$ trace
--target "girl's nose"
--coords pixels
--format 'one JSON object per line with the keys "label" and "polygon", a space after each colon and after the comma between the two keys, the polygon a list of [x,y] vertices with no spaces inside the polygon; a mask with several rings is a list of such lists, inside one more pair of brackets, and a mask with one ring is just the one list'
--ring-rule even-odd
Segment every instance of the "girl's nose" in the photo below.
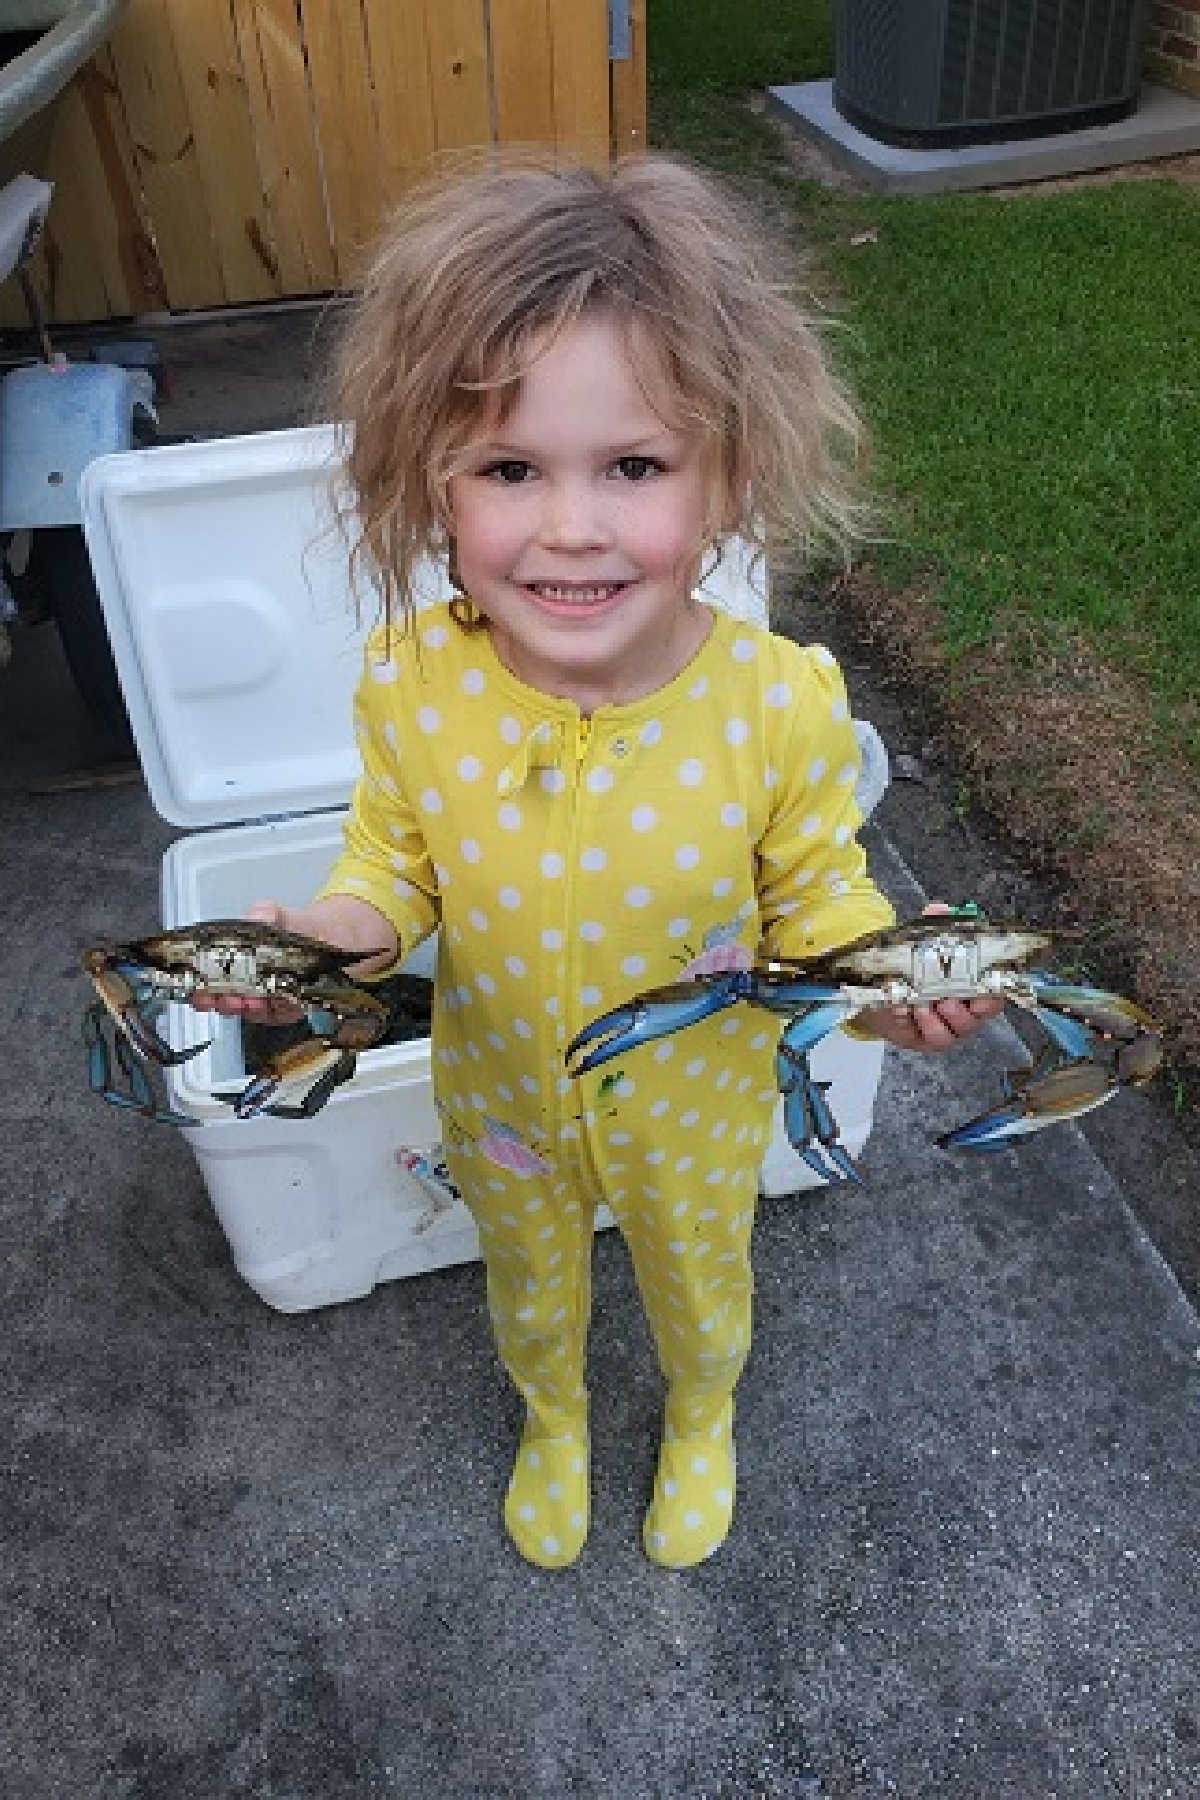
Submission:
{"label": "girl's nose", "polygon": [[581,482],[561,482],[547,484],[542,522],[542,534],[547,544],[562,548],[591,548],[608,540],[610,533],[604,518],[604,510],[590,484]]}

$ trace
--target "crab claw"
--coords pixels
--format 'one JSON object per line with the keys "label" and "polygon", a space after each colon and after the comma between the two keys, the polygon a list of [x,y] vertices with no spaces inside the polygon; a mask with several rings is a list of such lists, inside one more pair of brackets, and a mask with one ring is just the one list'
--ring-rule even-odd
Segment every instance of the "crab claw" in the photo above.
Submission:
{"label": "crab claw", "polygon": [[116,1029],[141,1056],[162,1066],[176,1066],[199,1054],[208,1047],[208,1040],[182,1050],[175,1050],[158,1034],[142,1011],[143,998],[135,982],[126,977],[121,964],[108,961],[100,953],[89,951],[82,957],[82,963],[104,1008]]}
{"label": "crab claw", "polygon": [[845,1181],[862,1186],[863,1181],[852,1159],[840,1141],[838,1124],[825,1096],[831,1084],[812,1079],[806,1051],[794,1048],[785,1033],[779,1044],[776,1057],[777,1082],[783,1097],[785,1131],[790,1142],[805,1163],[826,1183]]}
{"label": "crab claw", "polygon": [[340,1049],[358,1051],[372,1048],[386,1033],[390,1020],[388,1008],[375,996],[360,987],[332,988],[322,989],[319,1002],[308,1009],[307,1020],[311,1030]]}
{"label": "crab claw", "polygon": [[[575,1078],[645,1042],[651,1042],[685,1028],[735,1004],[747,994],[748,977],[744,971],[730,971],[710,978],[698,977],[646,991],[629,1002],[594,1019],[572,1040],[565,1053],[568,1074]],[[581,1054],[590,1043],[595,1047]]]}
{"label": "crab claw", "polygon": [[[248,1119],[263,1113],[285,1118],[311,1118],[325,1105],[335,1088],[353,1076],[356,1064],[354,1051],[333,1046],[314,1038],[289,1047],[270,1059],[239,1094],[220,1097],[230,1103],[239,1119]],[[303,1084],[302,1098],[295,1104],[286,1104],[279,1096]]]}
{"label": "crab claw", "polygon": [[127,1092],[113,1086],[110,1056],[104,1033],[104,1024],[109,1015],[98,1001],[85,1015],[83,1025],[88,1057],[89,1087],[112,1106],[137,1112],[154,1121],[185,1127],[193,1126],[198,1121],[158,1104],[143,1064],[126,1036],[118,1029],[112,1029],[113,1050],[127,1085]]}
{"label": "crab claw", "polygon": [[993,1150],[1059,1122],[1085,1114],[1114,1098],[1123,1085],[1099,1064],[1087,1061],[1065,1063],[1042,1075],[1035,1070],[1018,1071],[1009,1077],[1012,1093],[1002,1105],[936,1138],[939,1147],[953,1149]]}

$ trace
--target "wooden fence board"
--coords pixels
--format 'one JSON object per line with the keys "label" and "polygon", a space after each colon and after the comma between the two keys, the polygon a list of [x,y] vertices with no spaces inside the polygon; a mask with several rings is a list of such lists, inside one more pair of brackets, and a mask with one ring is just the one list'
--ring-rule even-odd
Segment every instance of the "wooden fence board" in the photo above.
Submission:
{"label": "wooden fence board", "polygon": [[286,295],[325,290],[335,286],[336,272],[319,155],[295,0],[233,0],[234,18],[257,145],[259,170],[265,204],[272,223],[274,253],[283,290]]}
{"label": "wooden fence board", "polygon": [[555,140],[554,73],[548,0],[491,0],[490,21],[496,140],[503,144],[553,144]]}
{"label": "wooden fence board", "polygon": [[424,0],[364,0],[364,11],[377,106],[378,146],[384,203],[399,196],[418,178],[427,172],[436,147],[435,125],[430,76],[430,51]]}
{"label": "wooden fence board", "polygon": [[146,212],[136,166],[135,155],[110,52],[106,45],[77,75],[91,124],[97,166],[102,172],[112,211],[112,230],[132,312],[143,313],[168,308],[170,301],[153,237],[152,224]]}
{"label": "wooden fence board", "polygon": [[[58,109],[46,177],[56,189],[46,224],[46,246],[55,246],[55,259],[60,278],[50,296],[50,306],[55,318],[77,320],[131,311],[131,303],[120,262],[114,216],[80,83],[73,79],[64,92]],[[61,253],[69,245],[71,254]]]}
{"label": "wooden fence board", "polygon": [[610,158],[608,23],[606,0],[548,0],[553,69],[554,113],[554,139],[556,148],[603,167]]}
{"label": "wooden fence board", "polygon": [[207,198],[199,174],[196,151],[165,0],[128,0],[113,29],[110,47],[130,129],[138,176],[154,226],[155,240],[172,308],[201,308],[230,299],[221,280]]}
{"label": "wooden fence board", "polygon": [[364,243],[372,236],[382,203],[375,108],[360,7],[335,0],[300,0],[311,95],[316,120],[338,282],[349,280]]}
{"label": "wooden fence board", "polygon": [[277,298],[282,293],[257,164],[251,114],[228,0],[168,0],[168,17],[195,156],[198,177],[206,197],[222,294],[253,302]]}
{"label": "wooden fence board", "polygon": [[491,139],[491,105],[488,74],[487,41],[483,0],[426,0],[426,18],[429,47],[430,82],[436,149],[442,151],[489,143]]}
{"label": "wooden fence board", "polygon": [[632,57],[612,62],[610,67],[611,87],[612,147],[616,155],[636,154],[646,149],[647,129],[646,0],[630,0],[631,14]]}

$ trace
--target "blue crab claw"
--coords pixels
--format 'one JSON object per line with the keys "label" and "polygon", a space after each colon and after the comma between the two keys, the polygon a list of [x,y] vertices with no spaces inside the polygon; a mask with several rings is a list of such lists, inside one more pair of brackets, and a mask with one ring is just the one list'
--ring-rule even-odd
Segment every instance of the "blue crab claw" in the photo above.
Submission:
{"label": "blue crab claw", "polygon": [[[351,1079],[355,1071],[356,1057],[353,1051],[312,1039],[290,1047],[270,1059],[239,1094],[219,1096],[232,1106],[239,1119],[250,1119],[264,1112],[275,1117],[296,1119],[311,1118],[322,1109],[337,1086]],[[301,1099],[294,1105],[275,1097],[302,1084],[304,1089]]]}
{"label": "blue crab claw", "polygon": [[1061,1121],[1080,1116],[1108,1102],[1120,1092],[1122,1084],[1096,1062],[1082,1061],[1065,1063],[1041,1074],[1039,1064],[1031,1070],[1017,1071],[1009,1077],[1011,1093],[1002,1105],[936,1138],[939,1147],[951,1149],[995,1150]]}
{"label": "blue crab claw", "polygon": [[135,1111],[155,1122],[167,1123],[182,1127],[191,1127],[199,1121],[158,1104],[145,1069],[125,1035],[118,1028],[112,1031],[113,1049],[118,1063],[128,1085],[127,1092],[113,1086],[110,1055],[104,1032],[104,1025],[108,1015],[104,1007],[98,1003],[84,1015],[84,1036],[88,1054],[89,1088],[108,1103],[119,1108]]}
{"label": "blue crab claw", "polygon": [[147,989],[136,980],[132,964],[107,964],[90,954],[85,959],[85,966],[99,999],[117,1031],[130,1043],[140,1056],[161,1066],[176,1066],[199,1054],[208,1047],[208,1040],[181,1050],[174,1050],[155,1030],[152,1023],[153,1012],[143,1010],[147,1005]]}
{"label": "blue crab claw", "polygon": [[744,971],[730,971],[710,978],[700,977],[649,990],[629,1002],[594,1019],[573,1039],[566,1052],[567,1073],[575,1078],[643,1043],[654,1041],[685,1028],[731,1006],[746,996],[749,978]]}
{"label": "blue crab claw", "polygon": [[1163,1055],[1162,1032],[1154,1020],[1131,1001],[1102,989],[1062,984],[1038,971],[1029,977],[1033,999],[1026,1003],[1061,1054],[1060,1059],[1067,1067],[1086,1060],[1108,1065],[1116,1085],[1140,1085],[1152,1078],[1161,1065]]}
{"label": "blue crab claw", "polygon": [[826,1183],[844,1181],[862,1186],[862,1177],[839,1139],[839,1127],[825,1096],[831,1084],[813,1080],[806,1051],[789,1043],[786,1032],[779,1044],[776,1057],[777,1082],[783,1097],[785,1129],[790,1142],[805,1163]]}

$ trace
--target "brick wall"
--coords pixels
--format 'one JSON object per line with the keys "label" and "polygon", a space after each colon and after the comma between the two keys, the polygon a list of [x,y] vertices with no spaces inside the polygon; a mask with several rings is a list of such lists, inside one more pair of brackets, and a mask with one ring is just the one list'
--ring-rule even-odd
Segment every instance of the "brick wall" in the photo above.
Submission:
{"label": "brick wall", "polygon": [[1151,0],[1144,72],[1150,78],[1200,95],[1200,0]]}

